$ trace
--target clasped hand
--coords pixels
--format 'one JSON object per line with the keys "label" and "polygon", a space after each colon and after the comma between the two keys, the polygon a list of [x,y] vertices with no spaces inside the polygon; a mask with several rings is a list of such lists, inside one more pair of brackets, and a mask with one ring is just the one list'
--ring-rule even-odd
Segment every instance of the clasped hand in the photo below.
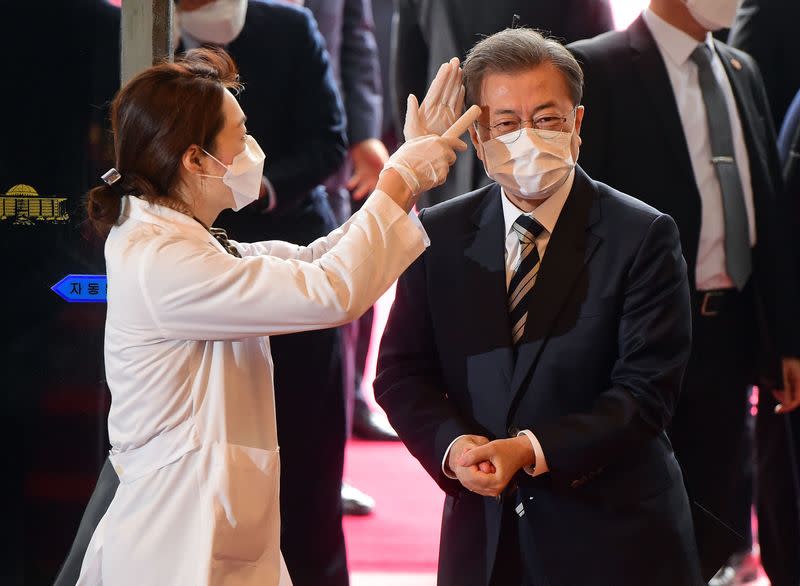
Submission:
{"label": "clasped hand", "polygon": [[448,458],[448,466],[465,488],[480,495],[495,497],[500,495],[517,472],[524,467],[533,464],[535,457],[531,443],[526,436],[490,441],[486,437],[475,435],[468,435],[461,438],[452,446]]}

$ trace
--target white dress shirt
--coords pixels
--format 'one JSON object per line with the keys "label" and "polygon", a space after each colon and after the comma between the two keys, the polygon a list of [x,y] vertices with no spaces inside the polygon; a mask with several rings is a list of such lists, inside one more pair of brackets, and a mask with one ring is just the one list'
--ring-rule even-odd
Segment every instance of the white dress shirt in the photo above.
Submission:
{"label": "white dress shirt", "polygon": [[[707,123],[706,111],[698,78],[698,67],[690,57],[698,45],[698,41],[665,21],[648,8],[643,13],[644,20],[652,34],[664,60],[677,105],[697,187],[700,195],[702,210],[695,276],[697,290],[706,290],[733,288],[733,283],[726,270],[724,213],[721,188],[713,163]],[[734,146],[734,156],[742,185],[749,228],[750,245],[755,247],[756,235],[753,195],[748,155],[735,98],[726,72],[715,47],[712,35],[708,32],[705,43],[711,48],[711,64],[714,75],[723,93],[728,109]]]}
{"label": "white dress shirt", "polygon": [[[513,204],[501,187],[501,194],[505,233],[505,251],[506,285],[507,289],[520,262],[521,247],[519,237],[513,229],[513,225],[520,215],[524,214],[536,220],[544,229],[536,239],[537,250],[541,261],[543,261],[546,249],[561,212],[571,190],[574,180],[574,170],[562,186],[551,196],[540,204],[533,212],[525,212]],[[525,472],[532,476],[537,476],[549,470],[541,445],[533,432],[529,430],[521,430],[518,435],[526,435],[532,444],[536,460],[534,467],[525,467]],[[454,443],[464,436],[459,436],[453,440],[445,453],[442,463],[442,469],[445,475],[451,478],[456,479],[447,462],[450,451]]]}

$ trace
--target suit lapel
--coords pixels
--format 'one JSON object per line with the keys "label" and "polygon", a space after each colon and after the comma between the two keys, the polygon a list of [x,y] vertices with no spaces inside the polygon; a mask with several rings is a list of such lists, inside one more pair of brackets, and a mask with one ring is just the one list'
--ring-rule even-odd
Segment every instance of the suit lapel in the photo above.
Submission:
{"label": "suit lapel", "polygon": [[634,69],[640,78],[646,91],[646,95],[655,107],[649,109],[648,115],[658,117],[661,121],[666,142],[681,167],[675,170],[676,174],[693,177],[693,171],[680,116],[668,73],[660,51],[642,16],[639,16],[630,26],[627,32],[629,37],[630,46],[633,52],[632,61]]}
{"label": "suit lapel", "polygon": [[769,176],[767,159],[763,147],[763,142],[758,138],[763,136],[763,130],[758,131],[755,126],[756,122],[760,117],[758,112],[753,106],[754,101],[748,85],[747,75],[740,62],[732,55],[727,46],[715,41],[715,46],[725,70],[733,92],[748,152],[752,178]]}
{"label": "suit lapel", "polygon": [[579,276],[584,269],[600,240],[596,235],[588,232],[589,228],[599,220],[600,210],[594,184],[578,166],[573,186],[549,241],[536,281],[529,298],[529,310],[525,333],[519,346],[511,384],[513,403],[508,415],[509,419],[513,416],[514,407],[520,400],[525,388],[523,384],[528,374],[535,365]]}
{"label": "suit lapel", "polygon": [[486,348],[500,351],[497,364],[507,385],[510,381],[513,360],[505,281],[505,229],[499,185],[488,187],[483,203],[476,211],[472,218],[475,229],[467,235],[464,245],[465,254],[464,281],[465,292],[464,299],[465,307],[464,324],[471,324],[472,336],[467,342],[468,349],[475,342],[479,352]]}

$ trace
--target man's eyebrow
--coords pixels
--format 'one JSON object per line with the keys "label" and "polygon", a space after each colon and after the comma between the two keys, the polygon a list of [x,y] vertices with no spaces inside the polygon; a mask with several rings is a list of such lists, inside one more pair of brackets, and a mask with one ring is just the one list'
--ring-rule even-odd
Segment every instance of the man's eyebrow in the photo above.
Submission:
{"label": "man's eyebrow", "polygon": [[[553,101],[549,101],[542,104],[536,106],[533,111],[535,113],[545,109],[555,107],[556,103]],[[503,108],[505,109],[494,110],[493,113],[495,116],[499,115],[516,114],[515,110],[511,109]]]}

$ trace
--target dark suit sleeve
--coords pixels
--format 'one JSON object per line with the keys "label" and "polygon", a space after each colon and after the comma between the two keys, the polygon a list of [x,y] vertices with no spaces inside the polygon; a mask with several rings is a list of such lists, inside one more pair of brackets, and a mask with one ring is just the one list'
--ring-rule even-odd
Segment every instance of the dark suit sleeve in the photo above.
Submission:
{"label": "dark suit sleeve", "polygon": [[763,65],[770,63],[775,55],[775,51],[780,40],[780,35],[775,33],[780,29],[774,17],[776,11],[769,7],[770,3],[762,0],[744,0],[737,11],[736,18],[728,37],[728,44],[749,54],[759,63]]}
{"label": "dark suit sleeve", "polygon": [[379,60],[370,0],[345,0],[344,9],[341,54],[341,73],[347,120],[348,139],[352,145],[381,135],[382,115],[382,98]]}
{"label": "dark suit sleeve", "polygon": [[461,418],[445,395],[429,307],[427,302],[425,266],[426,252],[398,280],[396,296],[381,343],[374,386],[376,401],[386,412],[391,423],[409,450],[446,493],[454,494],[461,484],[443,475],[441,468],[442,460],[449,445],[459,435],[474,433]]}
{"label": "dark suit sleeve", "polygon": [[552,475],[567,474],[570,478],[604,468],[664,431],[673,415],[689,354],[691,341],[691,315],[686,265],[682,256],[677,226],[669,216],[660,215],[650,225],[628,272],[618,336],[619,357],[612,370],[609,389],[598,396],[592,408],[586,412],[571,414],[531,428],[540,442]]}
{"label": "dark suit sleeve", "polygon": [[739,54],[749,71],[750,85],[756,108],[763,122],[766,133],[762,138],[766,153],[768,179],[773,187],[775,196],[771,209],[765,209],[761,212],[771,214],[770,222],[773,227],[771,237],[773,248],[770,255],[774,261],[778,286],[774,292],[777,310],[778,346],[781,356],[800,357],[800,338],[797,333],[797,325],[800,321],[800,311],[797,300],[800,295],[800,277],[797,270],[797,258],[796,247],[792,237],[792,228],[796,218],[794,212],[796,205],[792,200],[784,184],[776,136],[765,86],[757,64],[754,59],[745,54]]}
{"label": "dark suit sleeve", "polygon": [[320,184],[343,164],[346,154],[345,122],[342,105],[335,83],[323,39],[310,12],[303,10],[305,16],[303,28],[296,31],[298,37],[292,39],[291,52],[294,60],[293,79],[281,87],[293,92],[294,114],[288,117],[286,113],[274,112],[274,116],[286,116],[294,122],[290,132],[303,137],[302,148],[282,153],[273,158],[267,157],[265,175],[275,189],[279,205],[287,203],[281,198],[290,197],[306,197],[310,190]]}
{"label": "dark suit sleeve", "polygon": [[391,59],[395,117],[395,122],[398,136],[402,136],[402,132],[408,95],[414,93],[421,102],[425,94],[428,74],[429,47],[426,42],[418,20],[418,0],[398,0],[393,26]]}

